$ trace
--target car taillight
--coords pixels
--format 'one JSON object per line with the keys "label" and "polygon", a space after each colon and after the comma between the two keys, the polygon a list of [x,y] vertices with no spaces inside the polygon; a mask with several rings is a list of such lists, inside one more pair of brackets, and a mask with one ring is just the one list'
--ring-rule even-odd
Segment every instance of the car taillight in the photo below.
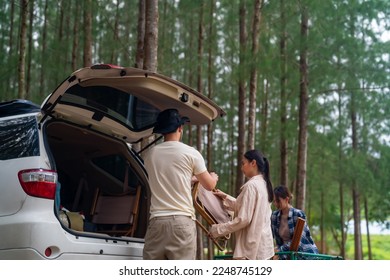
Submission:
{"label": "car taillight", "polygon": [[19,180],[23,189],[28,195],[37,197],[50,199],[54,199],[55,195],[57,179],[57,173],[51,170],[37,169],[31,169],[27,170],[23,170],[18,173]]}

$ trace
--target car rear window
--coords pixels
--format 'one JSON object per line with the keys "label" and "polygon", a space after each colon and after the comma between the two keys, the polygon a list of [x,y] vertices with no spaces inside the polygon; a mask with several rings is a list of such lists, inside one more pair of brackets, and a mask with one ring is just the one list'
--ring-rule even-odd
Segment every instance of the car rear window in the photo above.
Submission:
{"label": "car rear window", "polygon": [[29,116],[25,117],[5,120],[0,120],[0,160],[7,160],[17,158],[21,158],[35,156],[39,156],[39,143],[37,122],[35,116]]}
{"label": "car rear window", "polygon": [[78,84],[68,89],[61,99],[60,103],[76,105],[99,113],[105,116],[113,119],[123,124],[133,131],[141,131],[149,128],[153,126],[156,120],[159,110],[153,106],[139,99],[133,95],[111,87],[103,86],[95,86],[83,87]]}

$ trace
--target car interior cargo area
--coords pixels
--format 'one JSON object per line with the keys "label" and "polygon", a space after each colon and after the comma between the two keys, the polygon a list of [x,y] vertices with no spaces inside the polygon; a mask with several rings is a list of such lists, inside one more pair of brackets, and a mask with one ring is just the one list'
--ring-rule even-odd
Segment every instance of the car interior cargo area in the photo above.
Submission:
{"label": "car interior cargo area", "polygon": [[145,234],[147,221],[147,210],[146,179],[136,163],[136,157],[124,142],[117,140],[85,127],[81,127],[61,121],[50,121],[44,129],[56,168],[58,175],[58,185],[55,205],[60,221],[68,228],[85,233],[99,233],[110,236],[118,237],[123,236],[143,238]]}

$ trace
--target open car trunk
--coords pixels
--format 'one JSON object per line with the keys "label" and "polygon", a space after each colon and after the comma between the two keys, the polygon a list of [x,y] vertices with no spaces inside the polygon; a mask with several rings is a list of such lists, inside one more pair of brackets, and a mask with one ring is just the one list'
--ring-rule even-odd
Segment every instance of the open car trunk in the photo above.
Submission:
{"label": "open car trunk", "polygon": [[51,120],[45,128],[46,138],[56,166],[60,188],[56,196],[56,210],[64,226],[83,233],[99,233],[111,236],[127,236],[139,238],[144,238],[148,216],[147,181],[145,173],[141,164],[141,160],[124,142],[84,127],[61,121]]}

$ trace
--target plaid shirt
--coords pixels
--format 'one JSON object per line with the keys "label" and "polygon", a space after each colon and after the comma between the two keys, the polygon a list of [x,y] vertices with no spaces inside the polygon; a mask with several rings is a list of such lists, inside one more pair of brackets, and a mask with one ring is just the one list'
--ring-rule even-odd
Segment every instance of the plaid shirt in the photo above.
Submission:
{"label": "plaid shirt", "polygon": [[[281,217],[281,211],[279,210],[273,212],[271,218],[271,224],[273,236],[276,242],[277,247],[281,252],[285,251],[289,251],[290,247],[291,239],[292,239],[295,227],[298,217],[300,217],[306,220],[306,214],[301,210],[291,207],[289,211],[288,218],[288,225],[290,236],[290,241],[284,244],[279,234],[279,230]],[[311,236],[309,228],[306,221],[303,231],[301,239],[299,246],[298,251],[310,253],[318,253],[318,250]]]}

